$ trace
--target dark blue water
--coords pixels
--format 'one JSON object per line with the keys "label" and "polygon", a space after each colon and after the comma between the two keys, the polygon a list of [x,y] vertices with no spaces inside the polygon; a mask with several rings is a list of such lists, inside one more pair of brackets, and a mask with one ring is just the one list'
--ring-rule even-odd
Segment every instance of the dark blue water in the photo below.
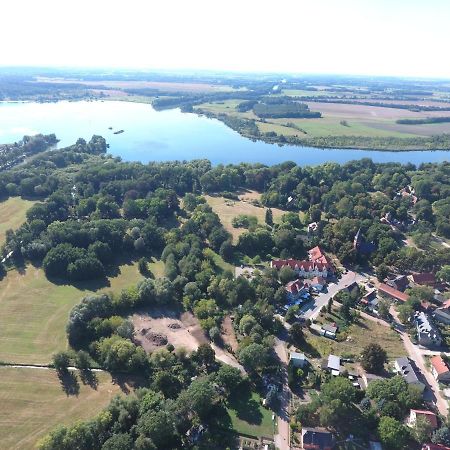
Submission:
{"label": "dark blue water", "polygon": [[[78,137],[90,138],[94,134],[99,134],[105,137],[110,145],[110,154],[121,156],[125,160],[146,162],[151,161],[184,160],[207,158],[214,164],[224,163],[257,162],[271,165],[290,160],[300,165],[315,165],[326,162],[336,162],[341,163],[370,156],[375,162],[410,162],[416,164],[424,162],[439,162],[450,159],[450,152],[441,151],[411,152],[381,152],[377,151],[320,149],[294,146],[281,146],[252,141],[241,136],[217,120],[183,113],[178,110],[157,112],[150,105],[125,102],[61,102],[44,104],[32,103],[0,103],[0,143],[9,143],[22,138],[24,134],[55,133],[60,140],[59,146],[63,147],[74,143]],[[124,133],[116,135],[112,132],[124,129]]]}

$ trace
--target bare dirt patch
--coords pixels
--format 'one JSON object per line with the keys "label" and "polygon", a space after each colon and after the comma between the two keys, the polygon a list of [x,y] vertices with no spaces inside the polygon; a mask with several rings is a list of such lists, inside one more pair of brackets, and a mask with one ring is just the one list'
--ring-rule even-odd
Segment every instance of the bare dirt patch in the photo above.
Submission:
{"label": "bare dirt patch", "polygon": [[135,329],[135,340],[148,352],[152,352],[168,344],[172,344],[176,348],[184,347],[187,351],[193,351],[197,349],[200,344],[209,342],[200,326],[199,322],[192,313],[187,312],[180,314],[167,308],[153,308],[150,310],[142,311],[133,315],[132,319]]}
{"label": "bare dirt patch", "polygon": [[236,352],[238,348],[238,341],[237,341],[232,322],[231,318],[227,315],[224,319],[222,325],[222,338],[225,344],[229,345],[233,352]]}

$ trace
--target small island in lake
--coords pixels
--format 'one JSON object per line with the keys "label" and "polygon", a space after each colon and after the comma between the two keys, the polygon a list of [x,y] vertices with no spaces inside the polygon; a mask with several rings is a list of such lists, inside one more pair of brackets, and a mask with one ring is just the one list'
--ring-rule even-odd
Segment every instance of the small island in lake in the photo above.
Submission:
{"label": "small island in lake", "polygon": [[117,131],[116,131],[112,134],[119,134],[124,133],[124,130],[119,130]]}

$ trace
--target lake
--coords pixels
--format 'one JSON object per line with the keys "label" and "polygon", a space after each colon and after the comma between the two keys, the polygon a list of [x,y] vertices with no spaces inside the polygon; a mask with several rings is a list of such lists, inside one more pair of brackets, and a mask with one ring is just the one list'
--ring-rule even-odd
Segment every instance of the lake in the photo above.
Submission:
{"label": "lake", "polygon": [[[383,152],[377,151],[322,149],[293,146],[280,146],[247,139],[242,137],[219,121],[191,114],[182,113],[178,110],[155,111],[150,105],[130,102],[91,102],[81,101],[79,102],[37,103],[0,103],[0,143],[9,143],[19,140],[25,135],[55,133],[60,140],[59,147],[71,145],[80,137],[88,139],[94,134],[102,135],[110,145],[109,152],[128,161],[140,161],[145,163],[149,161],[184,160],[207,158],[214,164],[222,163],[257,162],[271,165],[290,160],[300,165],[315,165],[326,162],[334,162],[343,163],[351,160],[369,157],[376,162],[395,162],[419,164],[423,162],[440,162],[450,160],[450,152],[441,151],[411,152]],[[125,130],[120,134],[113,133],[120,130]]]}

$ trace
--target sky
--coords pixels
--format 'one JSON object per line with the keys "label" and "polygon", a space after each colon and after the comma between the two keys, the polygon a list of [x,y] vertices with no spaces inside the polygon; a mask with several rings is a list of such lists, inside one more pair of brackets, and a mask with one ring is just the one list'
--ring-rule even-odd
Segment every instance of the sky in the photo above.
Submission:
{"label": "sky", "polygon": [[155,0],[0,0],[0,65],[139,68],[146,69],[193,69],[263,72],[321,73],[450,78],[450,61],[447,50],[450,43],[450,0]]}

